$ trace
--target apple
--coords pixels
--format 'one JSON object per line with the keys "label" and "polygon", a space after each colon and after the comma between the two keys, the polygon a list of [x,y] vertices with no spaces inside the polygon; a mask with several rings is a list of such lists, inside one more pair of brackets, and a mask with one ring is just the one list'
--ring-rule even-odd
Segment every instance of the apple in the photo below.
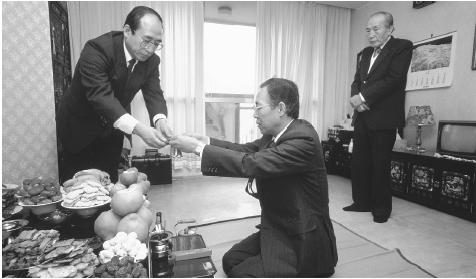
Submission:
{"label": "apple", "polygon": [[130,189],[136,189],[140,191],[145,195],[147,195],[150,189],[150,185],[151,185],[149,181],[141,181],[130,185],[129,188]]}
{"label": "apple", "polygon": [[110,196],[112,197],[116,192],[127,188],[126,186],[118,182],[119,183],[114,184],[111,189],[110,192]]}
{"label": "apple", "polygon": [[123,171],[119,176],[119,182],[127,187],[134,183],[136,183],[138,178],[138,171],[131,169],[130,169]]}
{"label": "apple", "polygon": [[148,180],[148,178],[146,174],[141,172],[138,172],[138,178],[137,182],[144,181]]}

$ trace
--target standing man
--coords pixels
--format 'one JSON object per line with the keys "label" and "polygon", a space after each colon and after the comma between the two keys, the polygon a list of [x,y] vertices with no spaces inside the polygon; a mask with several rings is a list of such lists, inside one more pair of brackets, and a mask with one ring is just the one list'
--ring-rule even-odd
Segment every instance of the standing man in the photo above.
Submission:
{"label": "standing man", "polygon": [[[172,139],[169,143],[185,152],[194,152],[201,156],[201,170],[204,175],[236,177],[248,177],[249,181],[245,191],[260,200],[261,209],[261,223],[258,231],[232,247],[223,257],[223,269],[229,277],[320,277],[333,275],[337,259],[336,243],[332,224],[329,215],[327,177],[320,140],[314,128],[309,122],[299,119],[299,96],[297,87],[291,80],[272,78],[261,84],[254,109],[254,116],[263,137],[253,142],[242,144],[237,144],[201,136],[190,137],[186,136],[179,136]],[[252,188],[252,179],[256,179],[256,193]]]}
{"label": "standing man", "polygon": [[404,110],[406,78],[412,55],[412,43],[407,40],[394,38],[391,34],[394,30],[392,14],[385,12],[377,12],[370,17],[366,28],[367,36],[370,46],[364,49],[351,87],[351,94],[350,103],[354,109],[354,143],[352,161],[352,192],[353,204],[342,209],[346,211],[372,212],[374,222],[383,223],[387,221],[391,214],[392,204],[390,169],[391,153],[396,137],[396,129],[404,125]]}
{"label": "standing man", "polygon": [[[76,66],[71,86],[62,98],[57,117],[57,125],[58,135],[64,148],[64,171],[62,175],[63,181],[72,177],[74,173],[82,169],[95,168],[108,172],[113,182],[117,180],[117,171],[123,144],[124,135],[136,134],[150,146],[158,148],[165,146],[172,132],[167,123],[167,109],[159,79],[159,66],[160,60],[154,51],[162,47],[163,27],[162,19],[156,11],[148,7],[137,6],[128,14],[122,31],[113,31],[91,40],[86,43]],[[150,116],[150,125],[141,123],[130,115],[130,104],[138,90],[141,90]]]}

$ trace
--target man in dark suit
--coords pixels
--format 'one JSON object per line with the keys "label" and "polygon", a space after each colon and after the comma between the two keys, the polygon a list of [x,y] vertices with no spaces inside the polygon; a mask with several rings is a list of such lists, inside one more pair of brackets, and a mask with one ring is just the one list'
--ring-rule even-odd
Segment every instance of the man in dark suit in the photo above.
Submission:
{"label": "man in dark suit", "polygon": [[392,201],[390,181],[390,169],[391,153],[396,137],[396,129],[404,125],[404,109],[406,78],[412,55],[412,43],[407,40],[395,38],[390,35],[394,30],[392,15],[386,12],[377,12],[370,17],[366,29],[368,40],[371,45],[363,50],[351,89],[351,97],[350,102],[354,110],[354,142],[352,158],[352,192],[353,204],[342,208],[346,211],[372,212],[374,221],[380,223],[386,222],[390,216],[392,208]]}
{"label": "man in dark suit", "polygon": [[[257,96],[254,116],[263,137],[253,142],[242,144],[238,144],[200,136],[178,136],[170,140],[170,144],[186,152],[194,152],[201,155],[201,170],[204,175],[250,178],[245,191],[259,199],[261,207],[261,223],[258,231],[232,247],[223,257],[223,269],[229,277],[304,277],[329,276],[333,274],[337,260],[336,243],[332,224],[329,216],[327,175],[323,159],[323,153],[319,138],[313,126],[308,122],[298,118],[299,110],[299,96],[297,87],[291,80],[272,78],[263,83]],[[253,177],[256,181],[256,193],[252,188]]]}
{"label": "man in dark suit", "polygon": [[[157,148],[164,147],[172,133],[166,122],[167,109],[160,83],[158,70],[160,59],[154,52],[162,46],[163,28],[161,16],[151,8],[138,5],[128,14],[122,31],[113,31],[91,40],[86,43],[76,66],[71,86],[62,98],[57,115],[57,129],[59,138],[64,150],[64,169],[61,176],[62,181],[69,179],[80,169],[96,168],[108,172],[113,181],[117,181],[117,171],[123,144],[124,135],[136,134],[149,145]],[[138,90],[142,91],[150,117],[150,122],[155,129],[148,124],[142,124],[130,115],[130,104]]]}

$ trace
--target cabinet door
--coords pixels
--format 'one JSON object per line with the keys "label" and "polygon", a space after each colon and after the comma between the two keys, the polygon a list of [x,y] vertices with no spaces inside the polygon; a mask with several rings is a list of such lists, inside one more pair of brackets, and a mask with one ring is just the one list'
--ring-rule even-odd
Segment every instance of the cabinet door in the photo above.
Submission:
{"label": "cabinet door", "polygon": [[392,194],[398,196],[404,196],[407,192],[406,182],[407,164],[404,162],[396,159],[391,161],[391,186]]}
{"label": "cabinet door", "polygon": [[415,164],[411,165],[411,176],[410,183],[408,189],[408,194],[411,199],[418,202],[429,206],[433,205],[435,192],[435,188],[438,188],[439,186],[437,182],[435,184],[435,168],[430,166]]}
{"label": "cabinet door", "polygon": [[447,171],[443,170],[441,173],[441,186],[438,201],[438,208],[442,210],[464,218],[469,218],[471,215],[471,208],[473,202],[471,198],[473,194],[471,187],[471,175],[455,171]]}

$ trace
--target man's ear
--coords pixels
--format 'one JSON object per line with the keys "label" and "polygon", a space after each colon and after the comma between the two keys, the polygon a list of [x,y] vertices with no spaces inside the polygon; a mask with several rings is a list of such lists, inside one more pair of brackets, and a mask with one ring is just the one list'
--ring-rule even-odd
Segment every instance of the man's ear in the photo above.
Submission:
{"label": "man's ear", "polygon": [[278,106],[280,114],[281,115],[285,115],[286,113],[286,104],[285,106],[284,102],[279,102]]}
{"label": "man's ear", "polygon": [[123,27],[124,36],[127,38],[132,35],[132,31],[129,25],[127,24],[126,23]]}

